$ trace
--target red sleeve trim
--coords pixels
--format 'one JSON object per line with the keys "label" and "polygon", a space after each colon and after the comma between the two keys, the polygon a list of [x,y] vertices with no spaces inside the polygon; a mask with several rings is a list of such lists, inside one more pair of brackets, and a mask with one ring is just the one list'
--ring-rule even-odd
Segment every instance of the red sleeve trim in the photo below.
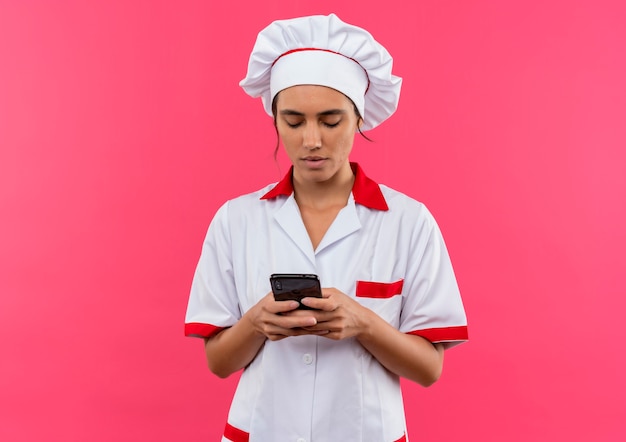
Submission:
{"label": "red sleeve trim", "polygon": [[356,297],[379,298],[389,298],[401,294],[403,286],[403,279],[392,283],[387,283],[368,281],[357,281],[356,290]]}
{"label": "red sleeve trim", "polygon": [[224,432],[224,436],[228,439],[233,442],[249,442],[249,433],[239,429],[231,425],[227,421]]}
{"label": "red sleeve trim", "polygon": [[196,337],[207,338],[211,337],[219,332],[226,327],[219,327],[208,324],[198,323],[186,323],[184,330],[185,336],[192,337]]}
{"label": "red sleeve trim", "polygon": [[464,341],[468,340],[468,330],[467,326],[457,326],[453,327],[436,328],[412,331],[407,333],[410,334],[420,336],[433,343],[448,341]]}
{"label": "red sleeve trim", "polygon": [[395,441],[393,442],[405,442],[407,441],[406,436],[407,435],[403,435],[400,439],[398,439]]}

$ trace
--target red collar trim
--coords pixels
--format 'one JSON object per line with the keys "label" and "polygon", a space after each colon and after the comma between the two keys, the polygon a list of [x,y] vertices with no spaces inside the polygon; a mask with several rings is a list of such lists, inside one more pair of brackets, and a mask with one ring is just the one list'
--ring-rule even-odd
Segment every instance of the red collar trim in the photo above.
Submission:
{"label": "red collar trim", "polygon": [[[355,180],[352,191],[353,196],[356,203],[372,209],[384,211],[388,211],[388,206],[378,184],[365,175],[358,163],[350,163],[352,169],[355,176]],[[293,165],[289,171],[280,182],[264,195],[260,199],[272,199],[282,195],[289,196],[293,193],[293,185],[292,181]]]}

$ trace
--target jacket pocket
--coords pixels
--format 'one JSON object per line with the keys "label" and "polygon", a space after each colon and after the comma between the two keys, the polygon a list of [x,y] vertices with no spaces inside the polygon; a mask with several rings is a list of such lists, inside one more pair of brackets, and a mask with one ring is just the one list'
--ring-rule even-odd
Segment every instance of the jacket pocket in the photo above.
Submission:
{"label": "jacket pocket", "polygon": [[356,290],[356,296],[364,298],[378,298],[383,299],[390,298],[396,295],[400,295],[403,287],[403,279],[394,282],[388,283],[369,281],[357,281]]}

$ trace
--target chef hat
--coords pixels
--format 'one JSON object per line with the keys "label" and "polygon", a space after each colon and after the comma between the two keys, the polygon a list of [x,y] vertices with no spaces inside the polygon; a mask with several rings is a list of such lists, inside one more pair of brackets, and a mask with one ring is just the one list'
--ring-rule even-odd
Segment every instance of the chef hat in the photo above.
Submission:
{"label": "chef hat", "polygon": [[272,102],[277,93],[291,86],[309,84],[325,86],[338,90],[352,100],[363,119],[362,131],[376,127],[394,113],[397,107],[402,79],[391,74],[393,61],[388,51],[373,38],[371,34],[363,29],[343,22],[334,13],[327,16],[317,15],[273,22],[259,33],[250,56],[247,75],[239,84],[251,97],[261,97],[266,112],[272,117]]}

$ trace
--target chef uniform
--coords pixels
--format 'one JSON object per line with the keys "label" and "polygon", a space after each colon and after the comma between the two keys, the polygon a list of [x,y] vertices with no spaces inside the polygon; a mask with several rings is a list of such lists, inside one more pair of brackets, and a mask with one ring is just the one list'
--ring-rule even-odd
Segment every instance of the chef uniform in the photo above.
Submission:
{"label": "chef uniform", "polygon": [[[294,198],[291,170],[280,182],[226,202],[217,212],[208,229],[192,285],[185,323],[185,335],[207,338],[234,324],[270,291],[269,276],[274,273],[317,273],[323,287],[335,287],[379,315],[396,329],[450,347],[467,339],[467,324],[464,309],[445,244],[437,224],[425,206],[406,195],[369,179],[358,164],[350,163],[356,179],[346,206],[342,208],[315,250],[312,245]],[[355,338],[332,340],[321,336],[307,335],[266,342],[251,363],[243,371],[231,406],[222,441],[301,442],[395,442],[408,440],[399,377],[382,366]],[[280,90],[296,84],[322,84],[341,91],[354,101],[368,128],[376,126],[395,111],[401,80],[391,74],[391,57],[366,31],[346,24],[331,14],[275,22],[259,34],[250,62],[248,76],[241,83],[252,96],[261,96],[271,115],[271,101]],[[315,63],[327,66],[316,75],[301,66],[312,53]],[[344,79],[326,75],[328,65],[343,72]],[[272,72],[278,58],[287,62]]]}

